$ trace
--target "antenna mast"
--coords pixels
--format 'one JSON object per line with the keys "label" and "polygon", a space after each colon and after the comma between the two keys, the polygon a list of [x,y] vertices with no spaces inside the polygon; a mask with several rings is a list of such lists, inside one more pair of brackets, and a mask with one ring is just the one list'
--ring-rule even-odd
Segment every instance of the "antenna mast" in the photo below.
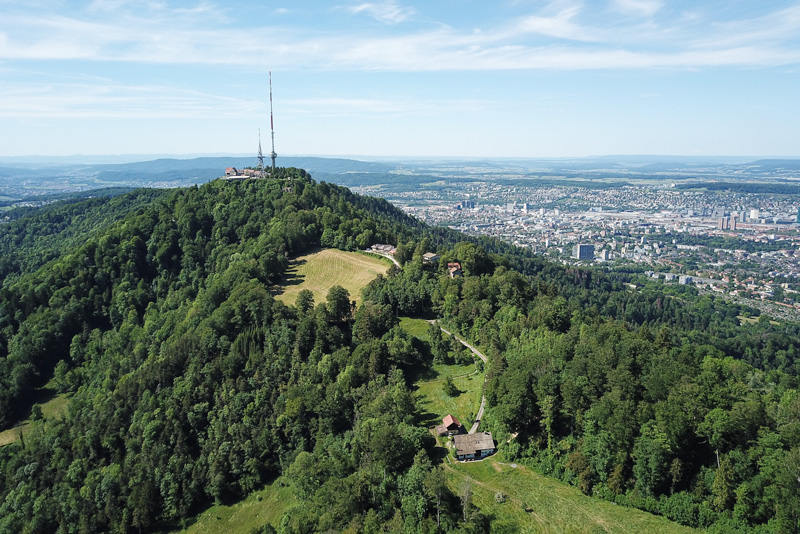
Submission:
{"label": "antenna mast", "polygon": [[259,171],[259,175],[263,175],[264,169],[264,161],[261,144],[260,129],[259,127],[259,138],[257,158],[257,170]]}
{"label": "antenna mast", "polygon": [[270,100],[270,118],[271,132],[272,150],[270,155],[272,162],[272,173],[274,177],[276,167],[275,163],[277,155],[275,151],[274,135],[275,137],[273,118],[273,106],[271,76],[271,71],[269,71],[269,78]]}

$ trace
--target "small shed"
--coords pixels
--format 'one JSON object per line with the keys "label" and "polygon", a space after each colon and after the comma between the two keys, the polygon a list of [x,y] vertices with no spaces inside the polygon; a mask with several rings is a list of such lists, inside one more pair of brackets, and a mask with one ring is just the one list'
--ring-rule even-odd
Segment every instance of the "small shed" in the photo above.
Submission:
{"label": "small shed", "polygon": [[463,428],[460,422],[453,415],[449,414],[444,417],[441,425],[436,426],[436,431],[439,436],[451,436],[456,435],[462,433]]}

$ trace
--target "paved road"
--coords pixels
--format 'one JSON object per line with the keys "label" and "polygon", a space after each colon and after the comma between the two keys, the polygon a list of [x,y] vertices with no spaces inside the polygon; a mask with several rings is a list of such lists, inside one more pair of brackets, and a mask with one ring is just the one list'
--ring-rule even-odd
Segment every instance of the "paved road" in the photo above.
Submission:
{"label": "paved road", "polygon": [[386,254],[375,252],[368,250],[364,250],[364,252],[377,255],[391,260],[398,268],[402,268],[402,267],[396,259],[390,254]]}
{"label": "paved road", "polygon": [[[441,331],[450,336],[454,337],[474,354],[481,359],[484,363],[488,363],[487,357],[473,346],[459,336],[450,332],[444,328],[440,326]],[[482,396],[481,403],[474,422],[468,433],[472,434],[476,433],[479,427],[484,411],[486,401],[485,396]],[[435,324],[432,320],[431,322]]]}

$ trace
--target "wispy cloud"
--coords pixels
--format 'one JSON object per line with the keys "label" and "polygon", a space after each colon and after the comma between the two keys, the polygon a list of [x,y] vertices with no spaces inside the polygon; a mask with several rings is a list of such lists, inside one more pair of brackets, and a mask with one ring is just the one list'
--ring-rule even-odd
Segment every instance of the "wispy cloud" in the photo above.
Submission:
{"label": "wispy cloud", "polygon": [[210,118],[237,118],[250,117],[256,112],[264,112],[265,104],[259,101],[240,99],[161,86],[131,86],[103,83],[58,83],[12,84],[0,84],[0,118],[61,118],[102,119],[196,118],[199,113]]}
{"label": "wispy cloud", "polygon": [[510,36],[522,34],[535,34],[562,39],[582,41],[592,41],[597,39],[591,35],[591,31],[573,21],[582,9],[578,6],[573,6],[562,10],[552,16],[533,15],[524,17],[511,27]]}
{"label": "wispy cloud", "polygon": [[[691,68],[713,66],[770,66],[800,64],[800,50],[796,37],[800,31],[800,5],[754,19],[715,24],[701,21],[695,14],[690,25],[681,22],[639,23],[616,27],[593,26],[584,22],[581,4],[556,2],[543,10],[485,28],[462,30],[445,24],[405,31],[398,27],[389,28],[384,36],[366,35],[360,31],[323,32],[276,26],[248,28],[245,38],[238,38],[226,24],[212,24],[201,18],[184,25],[175,10],[156,4],[148,8],[165,13],[161,16],[130,15],[121,20],[83,16],[12,14],[4,19],[5,27],[0,34],[0,60],[70,60],[182,64],[261,65],[277,68],[408,71],[471,70]],[[407,19],[413,12],[392,1],[359,4],[347,8],[353,13],[366,13],[392,25]],[[615,0],[616,5],[645,14],[654,12],[661,4],[650,0]],[[126,0],[105,0],[97,3],[97,9],[126,9]],[[208,16],[219,11],[213,4],[204,2],[187,9]]]}
{"label": "wispy cloud", "polygon": [[345,8],[353,14],[365,13],[379,21],[391,25],[398,24],[410,18],[415,12],[414,8],[400,6],[395,1],[390,0],[381,2],[367,2]]}
{"label": "wispy cloud", "polygon": [[630,13],[638,15],[650,17],[656,14],[663,7],[663,3],[659,0],[613,0],[614,7],[619,11],[626,13]]}
{"label": "wispy cloud", "polygon": [[487,101],[471,99],[428,100],[412,99],[392,99],[394,100],[359,98],[307,98],[303,99],[290,99],[282,102],[285,112],[292,114],[305,114],[320,117],[345,117],[350,116],[384,118],[400,115],[404,116],[415,115],[428,117],[435,115],[456,112],[460,113],[484,109],[493,104]]}

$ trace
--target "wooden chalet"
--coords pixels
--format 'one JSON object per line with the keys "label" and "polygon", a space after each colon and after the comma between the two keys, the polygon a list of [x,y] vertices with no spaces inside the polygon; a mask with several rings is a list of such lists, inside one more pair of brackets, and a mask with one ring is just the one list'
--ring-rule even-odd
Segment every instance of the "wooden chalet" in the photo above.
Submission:
{"label": "wooden chalet", "polygon": [[496,451],[495,445],[491,432],[479,432],[481,433],[455,435],[453,439],[456,450],[457,459],[462,461],[469,460],[482,459]]}

